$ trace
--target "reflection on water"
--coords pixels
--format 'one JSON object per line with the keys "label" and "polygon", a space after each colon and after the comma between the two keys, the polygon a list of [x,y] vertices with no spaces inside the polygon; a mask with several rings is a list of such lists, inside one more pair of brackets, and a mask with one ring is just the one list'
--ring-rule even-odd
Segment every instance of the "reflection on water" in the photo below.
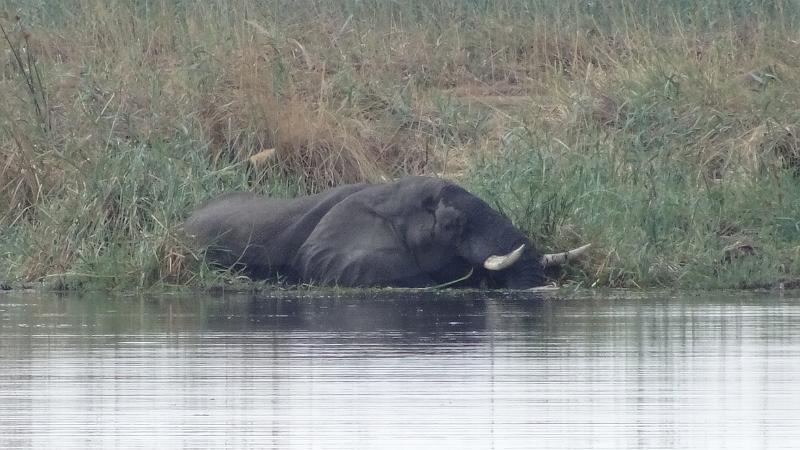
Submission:
{"label": "reflection on water", "polygon": [[800,302],[793,296],[674,297],[549,299],[498,294],[414,297],[397,293],[381,299],[330,297],[283,298],[258,296],[122,298],[40,296],[32,294],[0,294],[0,448],[133,447],[378,448],[686,448],[796,448],[800,442]]}

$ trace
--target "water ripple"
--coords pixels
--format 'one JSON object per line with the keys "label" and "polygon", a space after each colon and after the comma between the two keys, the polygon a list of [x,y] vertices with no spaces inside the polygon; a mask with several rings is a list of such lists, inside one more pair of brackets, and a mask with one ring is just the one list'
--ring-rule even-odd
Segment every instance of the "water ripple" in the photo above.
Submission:
{"label": "water ripple", "polygon": [[335,448],[459,448],[463,449],[568,448],[796,448],[800,438],[800,302],[795,298],[735,297],[559,300],[470,297],[368,299],[259,297],[119,299],[5,295],[0,306],[0,448]]}

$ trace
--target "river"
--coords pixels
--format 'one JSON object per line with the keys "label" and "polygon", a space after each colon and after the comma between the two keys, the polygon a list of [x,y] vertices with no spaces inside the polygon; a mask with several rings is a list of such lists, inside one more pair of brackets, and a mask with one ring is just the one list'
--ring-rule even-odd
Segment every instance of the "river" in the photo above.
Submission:
{"label": "river", "polygon": [[562,295],[445,292],[428,294],[389,291],[385,293],[341,294],[306,292],[278,292],[260,295],[244,294],[131,296],[0,293],[0,448],[190,448],[363,449],[666,448],[799,448],[800,439],[800,293],[589,293]]}

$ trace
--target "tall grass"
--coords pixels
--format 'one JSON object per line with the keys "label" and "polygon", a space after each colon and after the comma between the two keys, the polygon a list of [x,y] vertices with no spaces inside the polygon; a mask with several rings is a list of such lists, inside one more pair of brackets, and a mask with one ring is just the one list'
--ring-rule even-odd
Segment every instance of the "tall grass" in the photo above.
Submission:
{"label": "tall grass", "polygon": [[548,251],[591,240],[594,252],[569,274],[583,283],[607,286],[735,287],[765,285],[800,279],[799,121],[800,5],[796,2],[648,0],[633,2],[473,1],[328,1],[32,0],[23,2],[0,1],[0,22],[5,30],[0,85],[0,276],[71,284],[131,287],[202,280],[203,272],[185,267],[191,256],[176,237],[176,227],[196,203],[224,190],[248,189],[276,195],[295,195],[342,183],[420,173],[436,174],[460,180],[506,213]]}

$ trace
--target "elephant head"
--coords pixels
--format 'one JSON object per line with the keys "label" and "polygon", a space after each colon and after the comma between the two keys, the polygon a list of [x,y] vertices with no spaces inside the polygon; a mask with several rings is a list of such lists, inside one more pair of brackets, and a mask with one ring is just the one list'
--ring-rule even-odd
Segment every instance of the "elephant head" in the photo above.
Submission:
{"label": "elephant head", "polygon": [[425,177],[408,177],[393,183],[372,186],[354,193],[333,207],[319,222],[298,251],[293,264],[303,279],[329,284],[352,285],[431,286],[463,279],[462,284],[477,286],[485,282],[492,287],[518,289],[540,286],[546,282],[544,271],[546,264],[559,263],[578,254],[539,255],[525,235],[506,218],[483,201],[459,186],[441,179]]}
{"label": "elephant head", "polygon": [[[446,183],[440,191],[440,197],[435,216],[451,217],[455,215],[458,219],[449,219],[446,223],[454,221],[458,223],[459,236],[452,237],[452,243],[457,260],[451,263],[458,265],[459,260],[468,263],[474,272],[468,284],[485,283],[492,287],[515,289],[523,289],[542,285],[546,283],[545,268],[561,264],[580,255],[587,249],[588,245],[565,253],[540,255],[524,234],[512,224],[510,220],[492,208],[482,200],[455,184]],[[448,234],[444,239],[451,239]]]}

